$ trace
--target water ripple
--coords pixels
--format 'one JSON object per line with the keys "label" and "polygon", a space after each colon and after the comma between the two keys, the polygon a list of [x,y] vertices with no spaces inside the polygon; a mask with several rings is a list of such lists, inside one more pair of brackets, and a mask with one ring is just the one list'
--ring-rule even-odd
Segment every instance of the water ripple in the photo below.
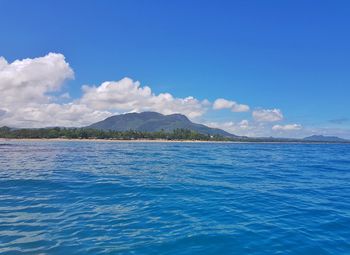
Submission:
{"label": "water ripple", "polygon": [[350,250],[350,145],[256,144],[131,143],[75,142],[10,142],[0,143],[0,254],[258,254],[348,254]]}

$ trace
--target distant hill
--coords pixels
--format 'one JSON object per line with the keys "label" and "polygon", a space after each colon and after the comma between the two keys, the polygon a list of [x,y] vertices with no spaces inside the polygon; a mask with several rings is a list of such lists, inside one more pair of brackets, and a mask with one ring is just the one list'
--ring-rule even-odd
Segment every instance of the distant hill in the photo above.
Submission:
{"label": "distant hill", "polygon": [[234,138],[239,136],[237,136],[229,133],[221,129],[211,128],[201,124],[197,124],[192,122],[185,116],[181,114],[177,114],[165,115],[155,112],[144,112],[140,113],[130,113],[112,116],[102,121],[93,124],[87,127],[88,128],[97,129],[106,131],[110,130],[121,131],[126,131],[131,130],[149,132],[155,132],[163,130],[166,131],[172,131],[176,129],[186,129],[195,131],[202,134],[216,135],[220,135],[226,137]]}
{"label": "distant hill", "polygon": [[317,142],[349,142],[348,140],[334,136],[330,136],[316,135],[312,135],[312,136],[306,137],[302,140],[304,141]]}

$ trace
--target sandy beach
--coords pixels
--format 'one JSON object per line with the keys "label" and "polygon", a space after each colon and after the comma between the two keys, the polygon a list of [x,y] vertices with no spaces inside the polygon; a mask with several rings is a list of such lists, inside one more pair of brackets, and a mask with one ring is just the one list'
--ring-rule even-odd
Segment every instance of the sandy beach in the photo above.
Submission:
{"label": "sandy beach", "polygon": [[[116,139],[76,139],[58,138],[54,138],[50,139],[46,138],[41,139],[37,138],[29,139],[31,138],[19,139],[14,139],[0,138],[0,143],[3,142],[99,142],[122,143],[204,143],[227,144],[257,144],[255,143],[264,144],[339,144],[337,143],[322,142],[294,141],[280,141],[282,142],[276,141],[275,142],[269,141],[212,141],[190,140],[174,140],[156,139],[152,140],[148,139],[120,140]],[[349,144],[347,143],[339,143],[342,144]]]}
{"label": "sandy beach", "polygon": [[128,143],[146,143],[144,142],[153,143],[245,143],[247,142],[229,141],[212,141],[190,140],[174,140],[156,139],[152,140],[148,139],[120,140],[116,139],[75,139],[57,138],[47,139],[49,138],[40,139],[36,138],[30,139],[31,138],[19,139],[14,139],[0,138],[0,142],[10,142],[14,141],[21,142],[71,142],[107,142]]}

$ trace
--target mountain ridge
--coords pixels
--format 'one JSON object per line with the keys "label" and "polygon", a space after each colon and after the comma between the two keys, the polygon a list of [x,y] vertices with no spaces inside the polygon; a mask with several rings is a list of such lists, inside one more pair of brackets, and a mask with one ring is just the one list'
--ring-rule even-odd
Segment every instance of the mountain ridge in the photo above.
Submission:
{"label": "mountain ridge", "polygon": [[312,135],[307,137],[306,137],[302,139],[303,141],[318,142],[349,142],[349,140],[341,138],[336,136],[332,136],[316,135]]}
{"label": "mountain ridge", "polygon": [[235,138],[240,137],[235,135],[221,129],[216,128],[212,128],[202,124],[194,123],[191,121],[184,115],[177,113],[168,115],[164,115],[160,113],[154,112],[142,112],[140,113],[129,113],[111,116],[101,121],[92,124],[86,127],[88,128],[97,129],[105,131],[111,130],[116,131],[126,131],[131,130],[138,131],[151,132],[164,131],[168,132],[177,129],[186,129],[195,131],[202,134],[213,135],[220,135],[226,137]]}

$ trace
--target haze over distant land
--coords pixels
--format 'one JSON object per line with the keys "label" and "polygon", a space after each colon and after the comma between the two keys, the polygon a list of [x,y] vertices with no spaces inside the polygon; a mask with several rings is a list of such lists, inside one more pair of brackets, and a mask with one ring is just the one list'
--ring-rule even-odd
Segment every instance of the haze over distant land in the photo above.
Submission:
{"label": "haze over distant land", "polygon": [[348,140],[333,136],[314,135],[312,136],[306,137],[302,140],[306,141],[310,141],[327,142],[344,142],[348,141]]}
{"label": "haze over distant land", "polygon": [[[71,2],[61,1],[46,3],[39,1],[13,1],[1,2],[0,29],[4,35],[0,41],[0,125],[19,128],[59,127],[84,127],[112,116],[126,113],[152,111],[167,115],[180,113],[186,116],[190,121],[213,128],[218,128],[239,136],[301,138],[314,135],[335,136],[350,139],[350,75],[350,38],[346,32],[350,24],[349,3],[342,1],[336,4],[329,2],[318,3],[304,2],[297,4],[292,0],[268,5],[263,1],[224,1],[219,4],[209,1],[161,1],[142,3],[130,1],[86,1],[83,7],[80,1]],[[12,13],[17,13],[15,22],[8,22],[14,18]]]}
{"label": "haze over distant land", "polygon": [[[158,131],[170,132],[179,129],[191,130],[202,134],[217,135],[234,139],[249,139],[246,137],[240,137],[234,134],[229,133],[217,128],[210,128],[204,125],[191,122],[186,116],[179,114],[163,115],[156,112],[143,112],[141,113],[131,113],[112,116],[88,126],[85,128],[89,128],[107,131],[111,130],[116,131],[126,131],[131,130],[145,132],[160,132]],[[299,141],[312,142],[350,142],[350,140],[348,140],[333,136],[313,135],[305,138]],[[271,138],[260,138],[256,141],[279,141]],[[286,141],[282,139],[281,142]]]}
{"label": "haze over distant land", "polygon": [[99,139],[122,140],[178,140],[187,141],[191,140],[204,141],[223,141],[246,142],[273,142],[312,143],[316,142],[325,143],[350,143],[350,140],[343,139],[338,137],[332,136],[313,135],[302,139],[271,137],[256,137],[238,136],[218,128],[211,128],[205,125],[192,122],[185,115],[177,114],[164,115],[156,112],[142,112],[140,113],[130,113],[112,116],[100,121],[85,127],[79,128],[54,127],[48,128],[16,129],[4,126],[0,128],[0,138],[12,139]]}

